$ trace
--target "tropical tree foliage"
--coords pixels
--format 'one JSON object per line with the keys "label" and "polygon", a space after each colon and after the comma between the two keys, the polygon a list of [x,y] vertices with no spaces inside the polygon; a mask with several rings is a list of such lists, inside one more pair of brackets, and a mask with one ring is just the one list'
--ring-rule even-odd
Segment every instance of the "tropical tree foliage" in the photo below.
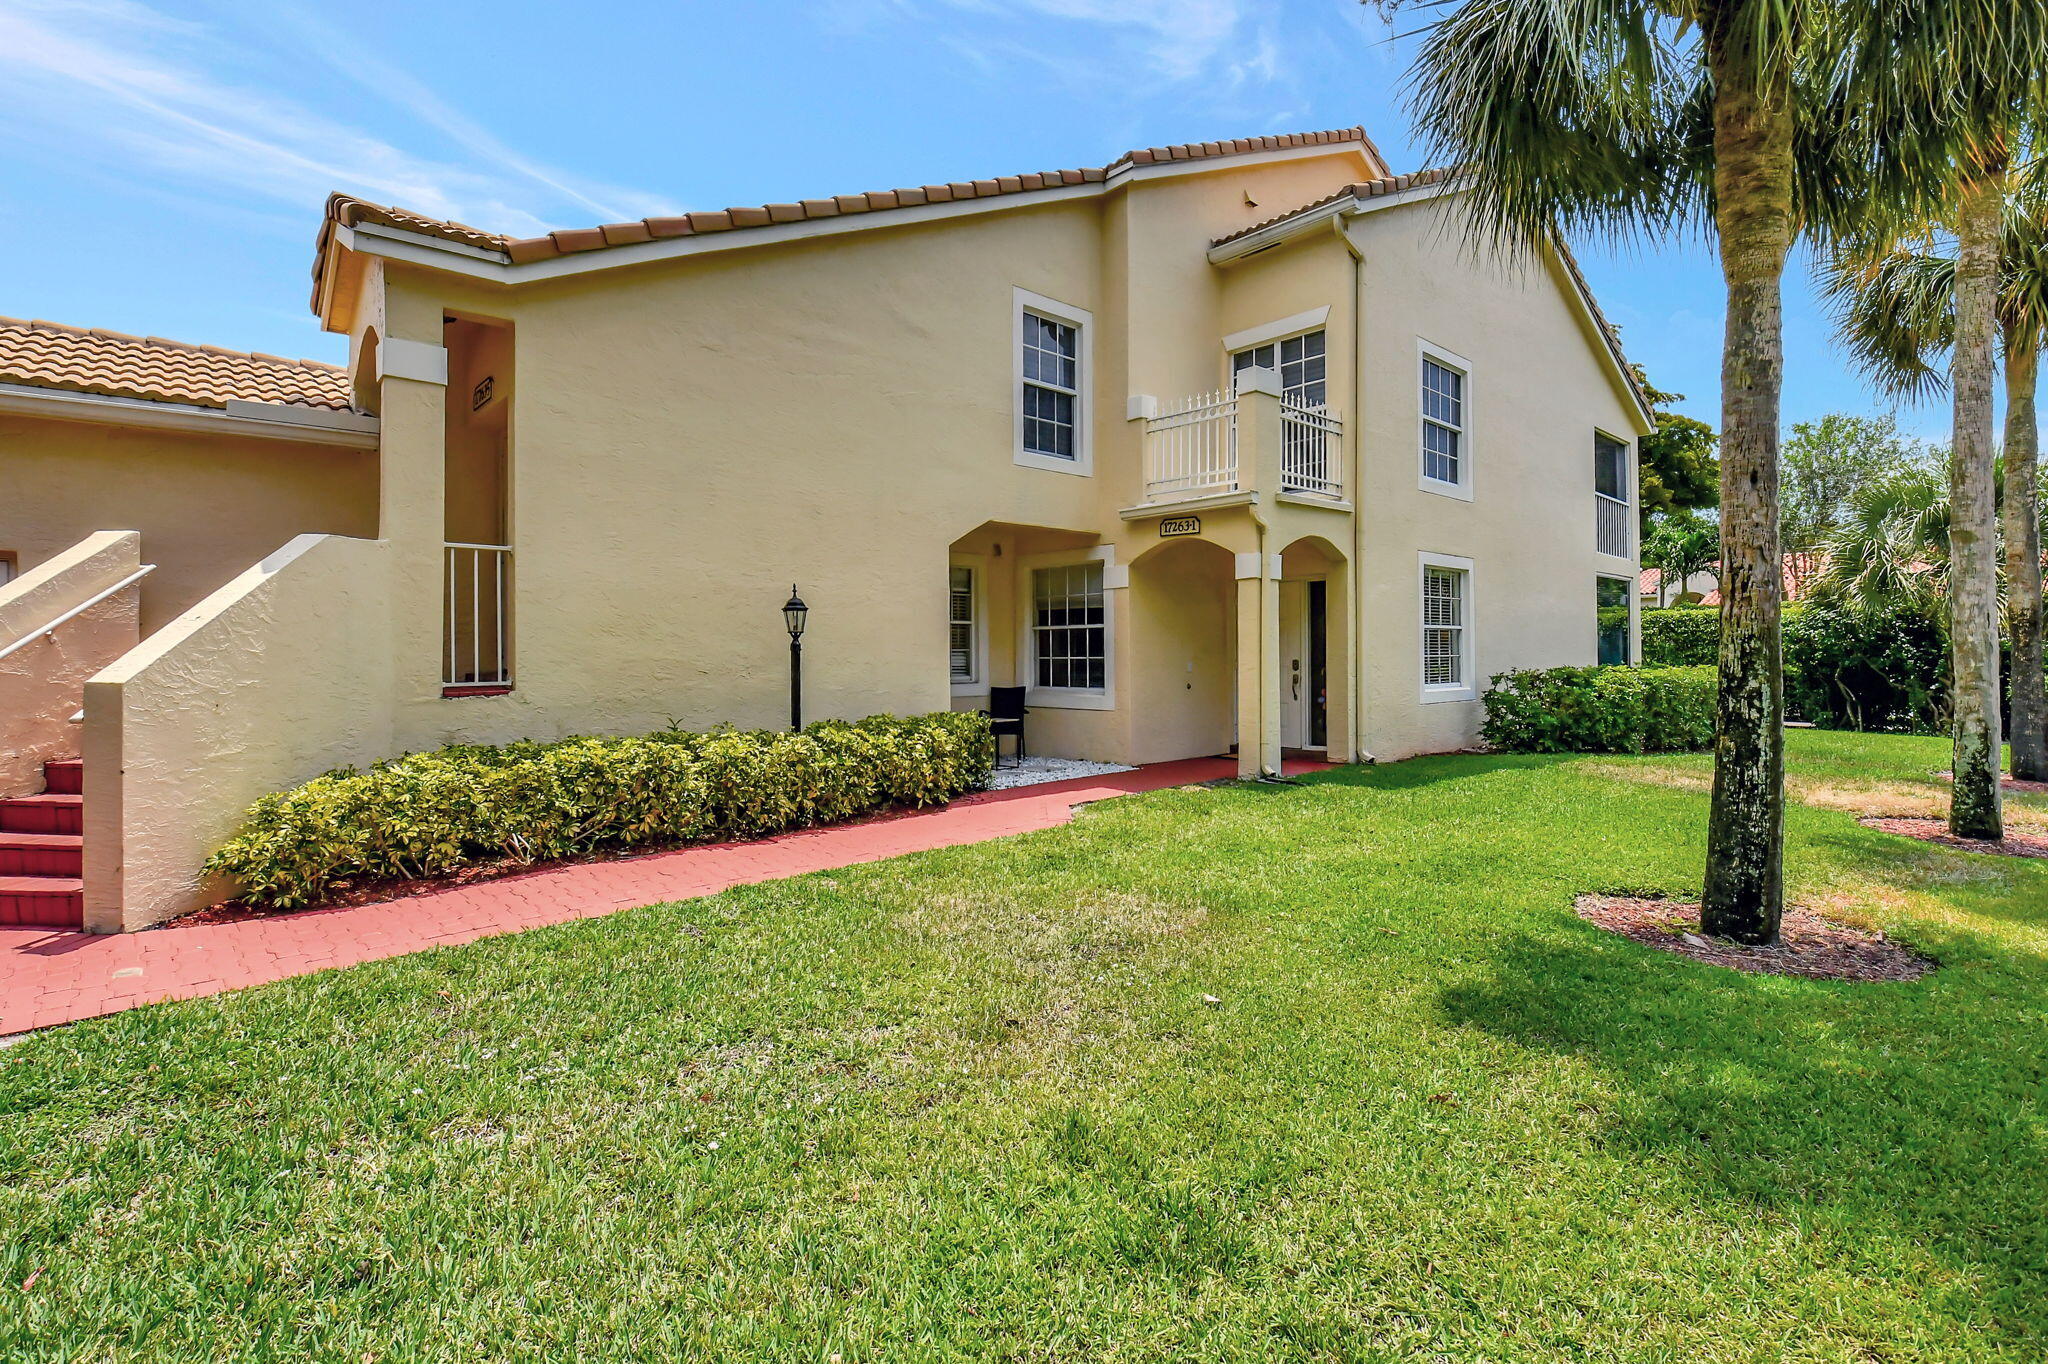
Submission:
{"label": "tropical tree foliage", "polygon": [[1919,443],[1900,435],[1895,416],[1830,413],[1817,421],[1796,423],[1782,446],[1781,523],[1785,548],[1790,552],[1808,553],[1818,551],[1841,523],[1853,494],[1923,463],[1926,455]]}
{"label": "tropical tree foliage", "polygon": [[1685,396],[1655,388],[1639,366],[1633,366],[1652,409],[1656,429],[1638,441],[1639,479],[1639,516],[1642,535],[1647,539],[1658,519],[1674,513],[1713,508],[1719,503],[1718,435],[1709,424],[1671,409]]}
{"label": "tropical tree foliage", "polygon": [[1658,606],[1668,605],[1684,592],[1687,579],[1712,570],[1718,562],[1720,550],[1719,526],[1692,510],[1662,515],[1642,542],[1641,559],[1644,566],[1656,569],[1660,576]]}

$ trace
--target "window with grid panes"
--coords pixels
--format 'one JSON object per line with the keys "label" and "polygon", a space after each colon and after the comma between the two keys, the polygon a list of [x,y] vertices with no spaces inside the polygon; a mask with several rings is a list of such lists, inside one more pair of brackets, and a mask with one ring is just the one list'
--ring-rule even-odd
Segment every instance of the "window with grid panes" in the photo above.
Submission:
{"label": "window with grid panes", "polygon": [[1325,332],[1318,330],[1300,336],[1235,352],[1232,357],[1232,378],[1251,367],[1273,369],[1278,373],[1284,395],[1306,406],[1321,406],[1326,398]]}
{"label": "window with grid panes", "polygon": [[1464,452],[1463,448],[1465,395],[1463,374],[1424,355],[1422,362],[1422,452],[1424,477],[1450,485],[1462,483]]}
{"label": "window with grid panes", "polygon": [[1430,565],[1423,569],[1423,643],[1422,656],[1423,682],[1426,687],[1453,687],[1465,685],[1465,644],[1466,614],[1464,584],[1467,575],[1462,571]]}
{"label": "window with grid panes", "polygon": [[1035,569],[1033,576],[1033,610],[1032,635],[1035,684],[1039,687],[1100,691],[1106,687],[1107,641],[1101,562]]}
{"label": "window with grid panes", "polygon": [[1023,447],[1026,452],[1066,459],[1076,459],[1079,370],[1078,328],[1026,310],[1023,315],[1022,367]]}

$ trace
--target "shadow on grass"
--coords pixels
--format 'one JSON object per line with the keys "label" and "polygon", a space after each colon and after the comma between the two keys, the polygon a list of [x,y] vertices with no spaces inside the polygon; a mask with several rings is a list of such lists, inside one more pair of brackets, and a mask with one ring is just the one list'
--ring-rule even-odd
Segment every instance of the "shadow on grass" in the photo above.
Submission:
{"label": "shadow on grass", "polygon": [[1388,763],[1350,765],[1315,774],[1309,779],[1318,784],[1338,784],[1386,790],[1414,789],[1470,779],[1505,772],[1534,771],[1578,761],[1586,755],[1489,753],[1485,754],[1451,754],[1419,757]]}
{"label": "shadow on grass", "polygon": [[[2048,1066],[2039,1025],[2040,967],[2031,955],[2014,959],[1997,943],[1958,935],[1962,952],[2032,976],[2021,989],[1988,988],[1982,971],[1944,970],[1914,984],[1846,984],[1759,977],[1665,958],[1645,948],[1596,950],[1601,931],[1575,921],[1552,935],[1510,937],[1482,977],[1442,990],[1439,1003],[1446,1018],[1529,1049],[1581,1058],[1606,1076],[1617,1096],[1593,1141],[1608,1153],[1678,1171],[1700,1200],[1736,1201],[1803,1225],[1824,1225],[1858,1270],[1908,1246],[1939,1257],[1960,1272],[1943,1276],[1959,1310],[1974,1304],[2034,1340],[2048,1327],[2048,1216],[2043,1215],[2048,1136],[2035,1114]],[[1967,1305],[1958,1283],[1983,1300]]]}

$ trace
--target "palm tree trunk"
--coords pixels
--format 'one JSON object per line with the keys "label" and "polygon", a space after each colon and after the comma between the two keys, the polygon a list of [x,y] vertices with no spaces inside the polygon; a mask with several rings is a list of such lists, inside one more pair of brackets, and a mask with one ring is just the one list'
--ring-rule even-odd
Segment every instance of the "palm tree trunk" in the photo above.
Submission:
{"label": "palm tree trunk", "polygon": [[1951,378],[1954,403],[1954,427],[1951,457],[1951,611],[1953,784],[1949,831],[1959,838],[1998,839],[2003,837],[2000,779],[2002,748],[1999,702],[1996,512],[1993,435],[1993,395],[2002,218],[2006,188],[2006,156],[2002,145],[1986,144],[1975,153],[1963,184],[1957,231],[1955,290],[1956,341]]}
{"label": "palm tree trunk", "polygon": [[2010,667],[2011,775],[2022,780],[2048,781],[2048,691],[2044,691],[2043,656],[2043,587],[2038,503],[2038,431],[2036,400],[2039,340],[2027,327],[2006,329],[2006,407],[2004,453],[2004,551],[2008,600],[2007,618],[2012,650]]}
{"label": "palm tree trunk", "polygon": [[1753,944],[1776,942],[1782,915],[1783,789],[1783,690],[1780,631],[1782,576],[1778,521],[1778,445],[1782,360],[1781,280],[1793,235],[1792,119],[1787,91],[1759,89],[1755,56],[1726,32],[1726,14],[1706,32],[1714,83],[1715,209],[1721,260],[1728,296],[1722,372],[1722,595],[1715,769],[1702,909],[1702,932]]}

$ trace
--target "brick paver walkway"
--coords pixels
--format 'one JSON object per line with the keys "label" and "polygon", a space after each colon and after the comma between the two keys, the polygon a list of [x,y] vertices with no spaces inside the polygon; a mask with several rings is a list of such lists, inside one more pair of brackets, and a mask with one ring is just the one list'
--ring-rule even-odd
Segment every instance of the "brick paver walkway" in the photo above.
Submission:
{"label": "brick paver walkway", "polygon": [[[1052,827],[1068,821],[1075,806],[1110,797],[1234,776],[1234,761],[1199,759],[1152,765],[1132,771],[965,797],[944,808],[888,815],[856,823],[804,830],[753,841],[699,846],[623,859],[560,866],[373,903],[207,925],[180,926],[123,935],[94,935],[64,930],[0,927],[0,1037],[167,1000],[197,997],[300,975],[659,902],[709,895],[727,888]],[[1288,763],[1290,773],[1320,765]]]}

